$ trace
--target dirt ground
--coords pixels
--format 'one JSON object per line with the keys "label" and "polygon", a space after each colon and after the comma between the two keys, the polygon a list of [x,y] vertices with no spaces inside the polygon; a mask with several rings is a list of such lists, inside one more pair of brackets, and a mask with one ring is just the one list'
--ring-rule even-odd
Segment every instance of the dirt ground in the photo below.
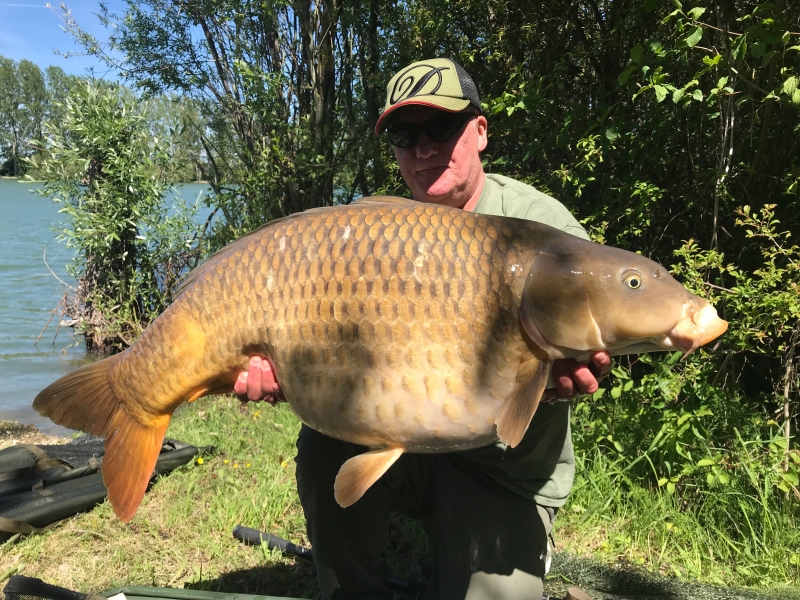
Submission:
{"label": "dirt ground", "polygon": [[0,420],[0,449],[19,444],[46,444],[50,445],[67,443],[70,438],[48,435],[41,432],[35,427],[31,425],[24,425],[17,422]]}

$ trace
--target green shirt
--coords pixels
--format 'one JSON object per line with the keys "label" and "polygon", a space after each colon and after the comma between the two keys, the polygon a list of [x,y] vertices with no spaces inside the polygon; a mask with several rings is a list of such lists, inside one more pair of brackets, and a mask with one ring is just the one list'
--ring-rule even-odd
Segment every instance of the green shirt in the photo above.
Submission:
{"label": "green shirt", "polygon": [[[557,402],[540,404],[522,441],[516,448],[509,448],[499,441],[492,445],[449,455],[454,465],[463,472],[470,473],[494,487],[498,484],[510,492],[531,499],[544,506],[559,507],[564,504],[573,484],[575,467],[570,425],[571,402]],[[541,222],[582,238],[589,239],[583,228],[561,203],[530,186],[500,175],[489,174],[474,212],[502,216],[521,218]]]}

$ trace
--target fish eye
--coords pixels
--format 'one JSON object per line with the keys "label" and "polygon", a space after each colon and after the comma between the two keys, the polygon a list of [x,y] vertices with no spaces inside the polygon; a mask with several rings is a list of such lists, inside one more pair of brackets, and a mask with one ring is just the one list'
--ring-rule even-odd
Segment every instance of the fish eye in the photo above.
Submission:
{"label": "fish eye", "polygon": [[638,289],[642,287],[643,280],[640,273],[636,272],[629,272],[628,274],[624,275],[623,280],[625,284],[631,289]]}

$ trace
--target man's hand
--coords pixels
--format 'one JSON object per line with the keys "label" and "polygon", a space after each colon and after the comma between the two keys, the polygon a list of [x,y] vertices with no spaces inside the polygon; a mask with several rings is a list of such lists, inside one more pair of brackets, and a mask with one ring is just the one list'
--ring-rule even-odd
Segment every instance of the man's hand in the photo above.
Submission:
{"label": "man's hand", "polygon": [[609,353],[605,351],[593,353],[588,364],[580,363],[571,358],[558,360],[553,363],[551,374],[556,387],[556,395],[561,398],[570,398],[578,394],[587,394],[594,393],[599,388],[598,381],[607,375],[611,368],[611,358]]}
{"label": "man's hand", "polygon": [[253,356],[250,360],[249,370],[241,372],[234,385],[234,393],[240,401],[265,401],[273,405],[277,403],[286,401],[281,390],[271,361],[265,357]]}

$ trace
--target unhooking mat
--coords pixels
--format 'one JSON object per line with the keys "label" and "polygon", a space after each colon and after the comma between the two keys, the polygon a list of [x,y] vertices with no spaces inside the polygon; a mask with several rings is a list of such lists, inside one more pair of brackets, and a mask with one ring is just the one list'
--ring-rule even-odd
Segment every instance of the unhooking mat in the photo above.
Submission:
{"label": "unhooking mat", "polygon": [[35,578],[20,576],[12,576],[3,590],[6,600],[104,600],[108,599],[113,600],[294,600],[290,598],[272,596],[215,592],[196,590],[132,586],[123,587],[107,592],[102,595],[84,594],[49,584]]}
{"label": "unhooking mat", "polygon": [[[104,439],[85,435],[65,445],[19,445],[0,450],[0,543],[15,534],[27,534],[41,531],[64,519],[81,511],[90,509],[104,500],[107,494],[101,471]],[[165,439],[153,476],[167,473],[188,462],[201,451],[197,448],[175,440]]]}

